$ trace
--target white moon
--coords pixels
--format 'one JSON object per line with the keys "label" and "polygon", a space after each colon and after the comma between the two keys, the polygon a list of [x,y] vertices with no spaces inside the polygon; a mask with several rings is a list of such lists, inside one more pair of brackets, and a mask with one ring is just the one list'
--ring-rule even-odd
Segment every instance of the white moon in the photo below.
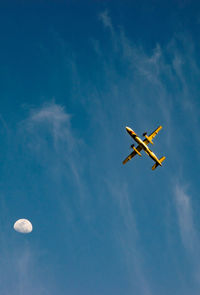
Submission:
{"label": "white moon", "polygon": [[32,232],[33,227],[32,226],[31,222],[29,220],[25,219],[20,219],[16,221],[14,225],[14,229],[18,232],[25,234]]}

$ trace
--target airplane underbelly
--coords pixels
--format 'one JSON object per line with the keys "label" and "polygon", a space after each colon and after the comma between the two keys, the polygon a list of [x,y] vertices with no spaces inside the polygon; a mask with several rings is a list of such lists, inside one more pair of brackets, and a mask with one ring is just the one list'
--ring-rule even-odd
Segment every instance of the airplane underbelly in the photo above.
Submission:
{"label": "airplane underbelly", "polygon": [[149,149],[145,143],[138,137],[135,139],[142,149],[146,151],[149,150]]}
{"label": "airplane underbelly", "polygon": [[141,148],[156,162],[160,162],[159,161],[157,157],[149,148],[141,139],[137,137],[136,141],[137,141]]}
{"label": "airplane underbelly", "polygon": [[150,152],[149,155],[154,161],[159,162],[159,161],[156,155],[152,152]]}

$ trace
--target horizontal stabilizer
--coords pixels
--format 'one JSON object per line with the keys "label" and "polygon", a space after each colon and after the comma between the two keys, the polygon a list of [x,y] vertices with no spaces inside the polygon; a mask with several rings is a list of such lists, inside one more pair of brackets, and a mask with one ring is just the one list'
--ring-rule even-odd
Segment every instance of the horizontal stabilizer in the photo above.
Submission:
{"label": "horizontal stabilizer", "polygon": [[[159,165],[160,164],[156,162],[152,167],[152,170],[155,170]],[[158,160],[160,161],[158,162],[162,163],[165,159],[167,157],[164,156]],[[161,166],[162,166],[162,165],[161,164]]]}
{"label": "horizontal stabilizer", "polygon": [[152,166],[152,170],[155,170],[159,164],[157,162]]}
{"label": "horizontal stabilizer", "polygon": [[166,158],[164,155],[162,158],[161,157],[159,161],[162,163]]}

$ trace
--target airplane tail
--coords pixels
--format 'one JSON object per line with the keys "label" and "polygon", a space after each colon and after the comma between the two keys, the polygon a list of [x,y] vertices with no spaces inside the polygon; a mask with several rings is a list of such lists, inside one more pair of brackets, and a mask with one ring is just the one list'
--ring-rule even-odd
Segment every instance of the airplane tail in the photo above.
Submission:
{"label": "airplane tail", "polygon": [[[156,166],[159,166],[159,163],[156,162],[152,167],[152,170],[154,170],[158,167]],[[158,162],[162,163],[165,159],[167,157],[164,156],[158,160],[160,161]]]}

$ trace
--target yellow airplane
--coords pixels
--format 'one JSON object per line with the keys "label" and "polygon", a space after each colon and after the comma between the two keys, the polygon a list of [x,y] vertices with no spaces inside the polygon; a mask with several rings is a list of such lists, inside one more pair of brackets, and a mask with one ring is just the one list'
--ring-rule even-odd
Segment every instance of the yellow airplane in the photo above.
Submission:
{"label": "yellow airplane", "polygon": [[131,128],[127,127],[126,128],[126,129],[129,134],[138,144],[139,145],[135,148],[134,144],[131,145],[131,148],[133,148],[133,152],[123,161],[123,165],[124,164],[130,160],[136,155],[142,156],[140,152],[142,150],[144,150],[155,162],[156,163],[152,166],[152,170],[154,170],[158,167],[156,166],[162,166],[162,163],[165,159],[165,157],[163,157],[159,159],[157,157],[150,149],[147,145],[150,143],[153,144],[152,140],[158,133],[162,128],[162,126],[159,126],[157,129],[148,136],[147,137],[147,133],[145,133],[142,135],[146,138],[143,140],[138,137],[138,136]]}

